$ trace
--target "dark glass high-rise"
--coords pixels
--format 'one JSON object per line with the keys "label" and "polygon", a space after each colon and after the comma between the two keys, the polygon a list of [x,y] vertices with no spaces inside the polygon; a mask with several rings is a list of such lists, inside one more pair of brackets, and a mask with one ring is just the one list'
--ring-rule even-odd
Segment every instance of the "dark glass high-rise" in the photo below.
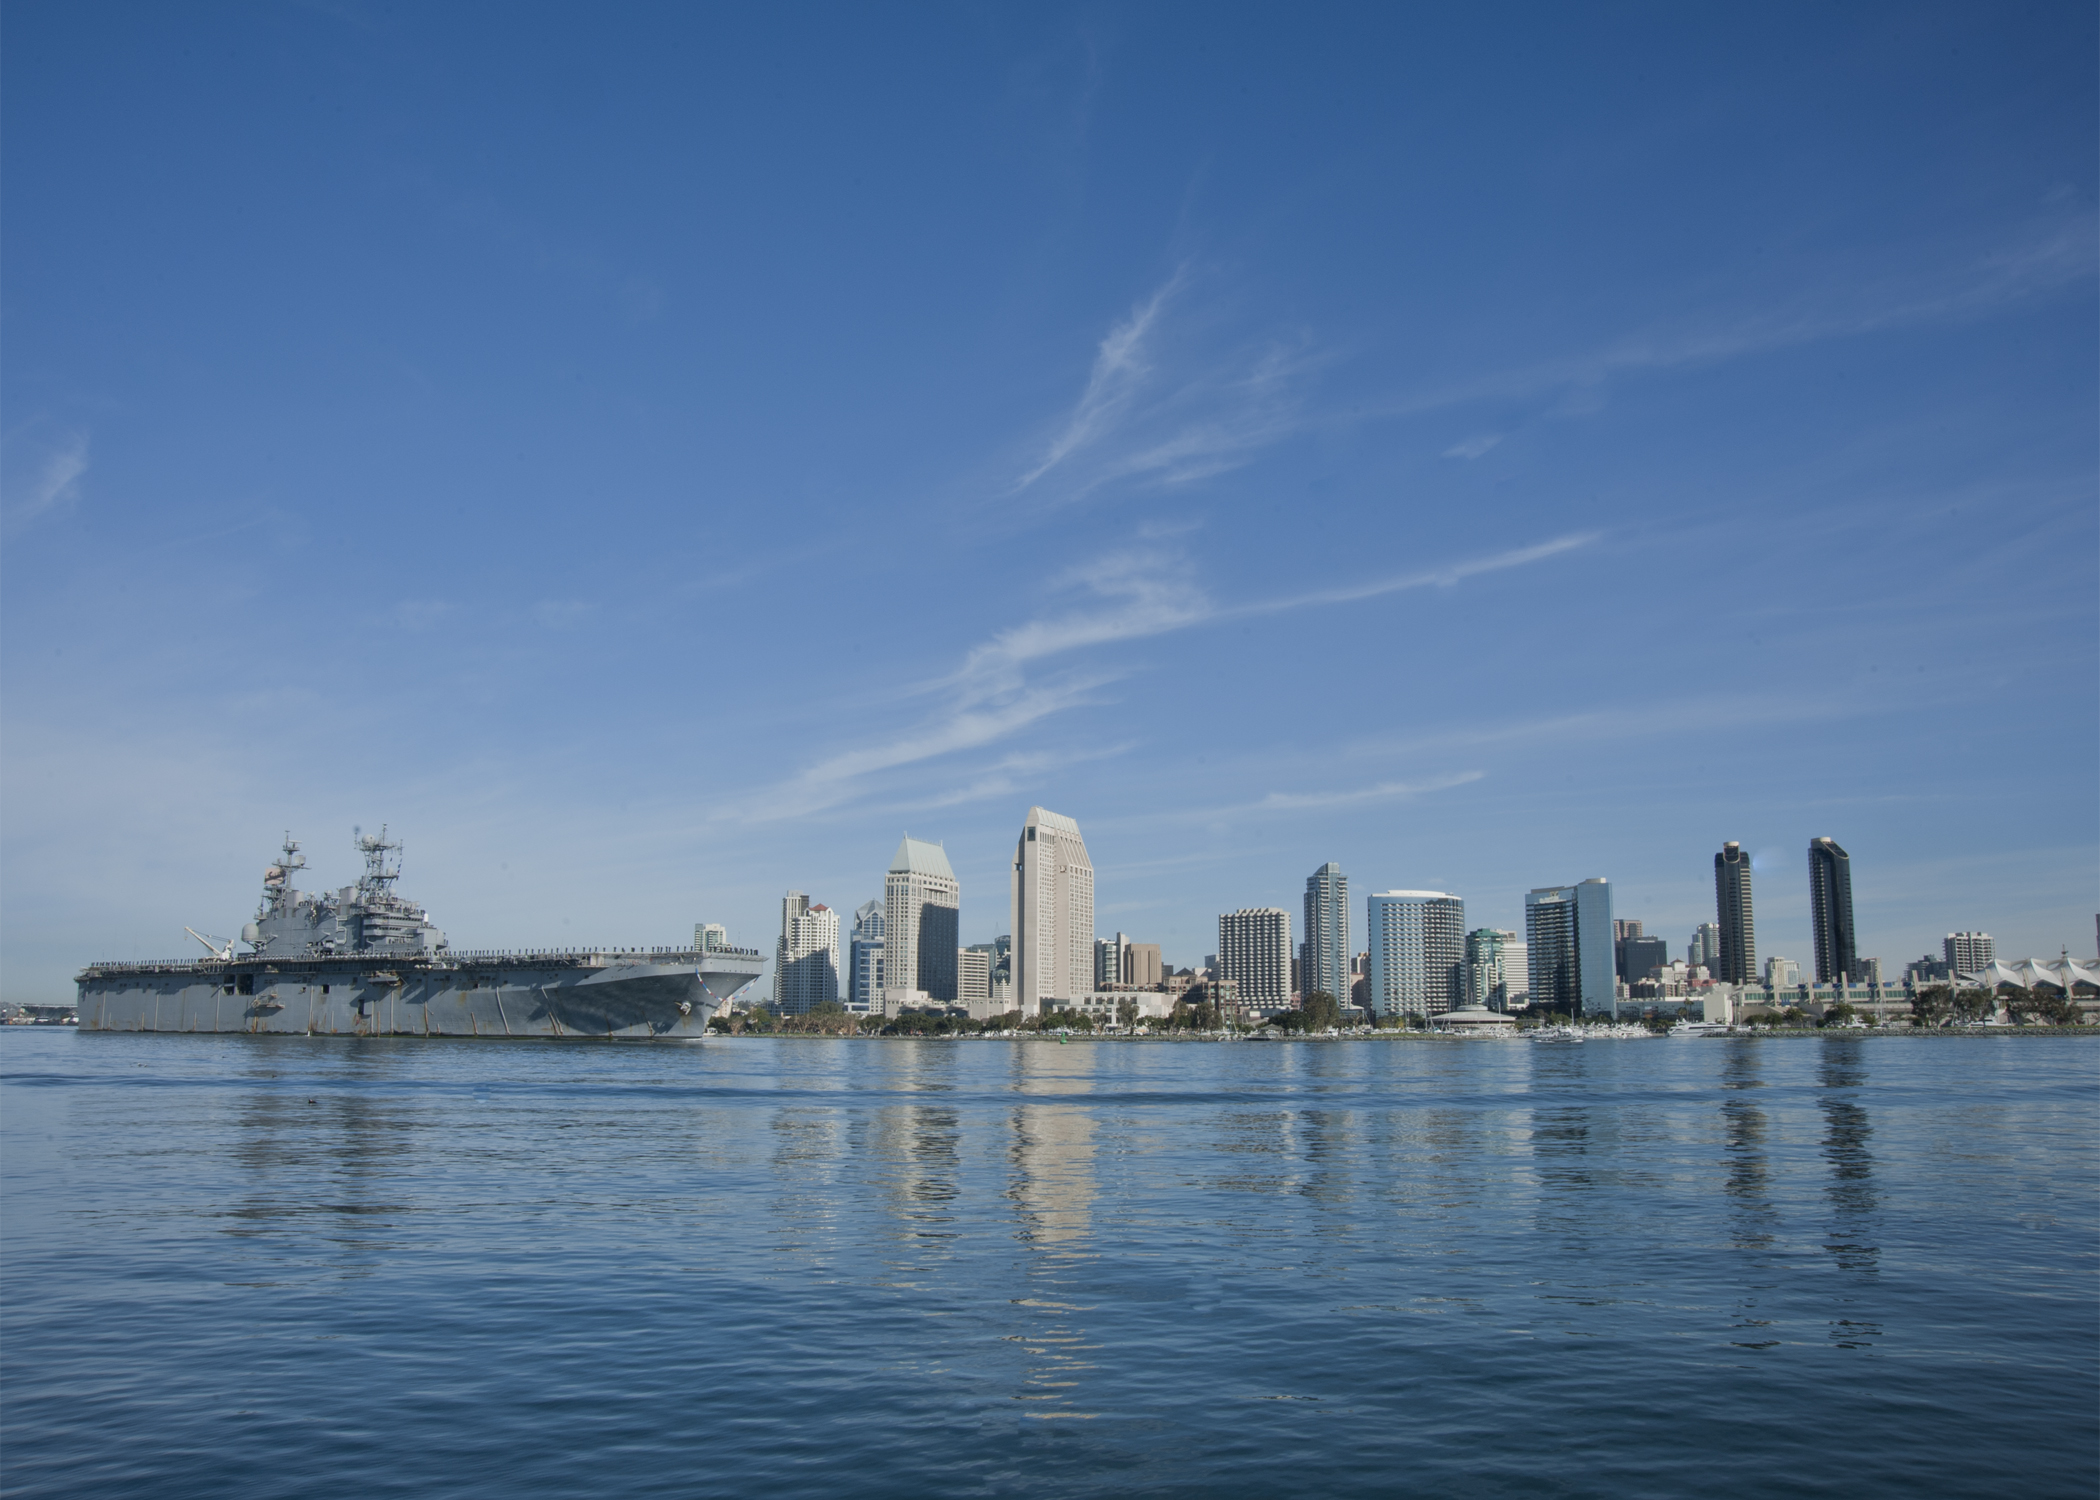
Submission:
{"label": "dark glass high-rise", "polygon": [[1752,871],[1750,855],[1737,842],[1729,841],[1715,857],[1717,917],[1720,934],[1717,981],[1746,986],[1756,981],[1756,957],[1752,900]]}
{"label": "dark glass high-rise", "polygon": [[1809,848],[1811,913],[1816,981],[1820,984],[1855,982],[1859,976],[1848,853],[1830,837],[1812,838]]}

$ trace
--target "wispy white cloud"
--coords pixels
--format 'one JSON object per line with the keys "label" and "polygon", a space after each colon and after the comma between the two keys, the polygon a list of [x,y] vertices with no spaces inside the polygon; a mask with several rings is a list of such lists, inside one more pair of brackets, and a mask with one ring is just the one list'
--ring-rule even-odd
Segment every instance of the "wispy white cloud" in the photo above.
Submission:
{"label": "wispy white cloud", "polygon": [[1247,604],[1230,612],[1236,615],[1265,615],[1317,605],[1341,604],[1428,587],[1451,587],[1470,577],[1523,566],[1581,549],[1599,540],[1598,532],[1567,535],[1522,548],[1359,584]]}
{"label": "wispy white cloud", "polygon": [[1472,783],[1483,778],[1484,771],[1470,770],[1415,782],[1388,781],[1369,787],[1335,791],[1292,793],[1272,792],[1258,801],[1220,811],[1241,812],[1291,811],[1346,807],[1409,798]]}
{"label": "wispy white cloud", "polygon": [[887,805],[883,810],[892,813],[911,813],[941,809],[993,798],[1012,796],[1031,785],[1039,785],[1044,776],[1080,763],[1108,759],[1127,754],[1139,742],[1128,740],[1110,745],[1008,755],[974,775],[966,784],[926,797]]}
{"label": "wispy white cloud", "polygon": [[1116,679],[1117,673],[1065,674],[1047,682],[1026,685],[995,702],[958,703],[890,740],[837,754],[778,784],[732,805],[728,814],[746,821],[772,821],[808,815],[857,799],[865,793],[868,779],[900,768],[1001,742],[1050,716],[1097,700],[1097,690]]}
{"label": "wispy white cloud", "polygon": [[89,467],[89,442],[86,433],[76,432],[63,437],[45,457],[19,503],[12,507],[12,519],[18,522],[30,520],[78,499],[80,480]]}
{"label": "wispy white cloud", "polygon": [[[1790,305],[1768,306],[1732,319],[1684,322],[1634,333],[1584,353],[1424,387],[1336,418],[1341,421],[1411,415],[1486,401],[1555,397],[1562,414],[1580,414],[1602,406],[1601,389],[1615,376],[1709,365],[1828,340],[1969,319],[2095,278],[2096,216],[2085,214],[2055,223],[2024,243],[1971,260],[1951,270],[1804,295]],[[1447,457],[1472,458],[1487,450],[1477,436],[1444,451]]]}
{"label": "wispy white cloud", "polygon": [[[1086,590],[1093,603],[1011,627],[970,651],[956,672],[925,689],[946,696],[945,706],[911,729],[884,741],[843,752],[735,805],[730,814],[753,822],[802,816],[858,799],[885,773],[1001,742],[1060,713],[1103,701],[1099,690],[1127,674],[1113,668],[1030,679],[1033,665],[1067,653],[1191,628],[1204,623],[1356,601],[1416,588],[1454,585],[1466,578],[1543,560],[1588,545],[1595,536],[1578,535],[1354,586],[1222,608],[1195,582],[1185,559],[1143,548],[1114,552],[1063,576],[1061,586]],[[1012,758],[936,795],[953,803],[1010,792],[1027,769]],[[1391,782],[1348,795],[1365,799],[1415,794],[1424,785]],[[1256,805],[1290,807],[1288,799]]]}
{"label": "wispy white cloud", "polygon": [[1150,371],[1147,340],[1165,305],[1183,282],[1183,270],[1179,270],[1148,299],[1135,307],[1127,319],[1113,327],[1101,341],[1085,389],[1060,433],[1012,487],[1013,494],[1027,489],[1073,455],[1092,444],[1113,427],[1130,406],[1145,375]]}
{"label": "wispy white cloud", "polygon": [[1062,576],[1057,586],[1085,588],[1094,601],[1071,612],[1010,627],[970,651],[957,673],[943,682],[972,698],[1011,686],[1027,663],[1077,649],[1179,630],[1211,618],[1217,610],[1204,590],[1190,577],[1185,562],[1151,548],[1112,552]]}
{"label": "wispy white cloud", "polygon": [[1185,266],[1103,338],[1082,394],[1056,435],[1003,493],[1008,500],[1033,490],[1037,506],[1070,505],[1117,484],[1137,483],[1166,488],[1188,485],[1239,467],[1304,425],[1298,390],[1319,361],[1294,340],[1274,340],[1221,352],[1169,354],[1164,338],[1169,306],[1182,292],[1190,276]]}
{"label": "wispy white cloud", "polygon": [[1503,435],[1490,433],[1473,436],[1443,451],[1444,458],[1474,459],[1480,457],[1503,442]]}

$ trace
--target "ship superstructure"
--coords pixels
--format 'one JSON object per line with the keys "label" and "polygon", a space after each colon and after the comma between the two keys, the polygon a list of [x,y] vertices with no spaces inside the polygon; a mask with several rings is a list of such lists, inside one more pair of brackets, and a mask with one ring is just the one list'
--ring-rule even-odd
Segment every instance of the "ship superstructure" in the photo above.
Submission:
{"label": "ship superstructure", "polygon": [[260,907],[240,937],[249,952],[194,932],[211,955],[200,960],[91,964],[77,976],[79,1025],[85,1030],[650,1039],[698,1036],[726,999],[759,974],[764,958],[755,950],[730,947],[456,952],[420,906],[397,893],[401,846],[382,829],[377,837],[353,835],[366,869],[356,884],[318,895],[297,890],[292,880],[307,865],[299,844],[287,834],[282,854],[265,869]]}

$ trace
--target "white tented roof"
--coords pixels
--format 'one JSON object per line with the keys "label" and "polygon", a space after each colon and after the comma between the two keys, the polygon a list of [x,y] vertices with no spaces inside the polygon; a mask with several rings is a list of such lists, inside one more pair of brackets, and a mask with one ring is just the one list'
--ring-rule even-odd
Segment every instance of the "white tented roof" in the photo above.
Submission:
{"label": "white tented roof", "polygon": [[1956,976],[1960,982],[1994,988],[2002,984],[2013,984],[2028,989],[2041,982],[2068,990],[2071,985],[2083,983],[2100,987],[2100,962],[2090,963],[2067,959],[2039,960],[2029,958],[2009,961],[1995,961],[1978,973],[1961,972]]}
{"label": "white tented roof", "polygon": [[955,877],[943,849],[937,844],[914,839],[907,835],[900,843],[889,871],[893,873],[918,873],[941,877],[953,881]]}

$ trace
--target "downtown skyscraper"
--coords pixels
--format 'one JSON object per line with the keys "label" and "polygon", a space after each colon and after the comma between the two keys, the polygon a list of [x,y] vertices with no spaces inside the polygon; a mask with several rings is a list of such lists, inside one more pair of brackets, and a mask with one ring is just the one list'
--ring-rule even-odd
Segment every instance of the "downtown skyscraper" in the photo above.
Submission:
{"label": "downtown skyscraper", "polygon": [[1305,934],[1300,953],[1300,993],[1306,995],[1321,991],[1346,1004],[1351,984],[1348,880],[1337,863],[1327,862],[1307,878],[1304,900]]}
{"label": "downtown skyscraper", "polygon": [[1719,981],[1736,985],[1752,985],[1758,982],[1752,894],[1752,866],[1750,857],[1737,842],[1729,841],[1715,857],[1715,885],[1720,946],[1712,976]]}
{"label": "downtown skyscraper", "polygon": [[1030,808],[1016,846],[1011,882],[1014,1002],[1024,1016],[1035,1016],[1093,990],[1095,981],[1094,874],[1079,827],[1074,820],[1036,806]]}
{"label": "downtown skyscraper", "polygon": [[1811,917],[1816,982],[1822,984],[1855,982],[1863,977],[1857,955],[1848,853],[1827,836],[1811,839],[1809,850]]}
{"label": "downtown skyscraper", "polygon": [[1614,935],[1609,882],[1595,876],[1571,886],[1536,888],[1526,895],[1526,936],[1532,1005],[1559,1005],[1578,1013],[1611,1012],[1616,1000]]}
{"label": "downtown skyscraper", "polygon": [[783,899],[781,932],[778,940],[774,978],[774,1001],[777,1012],[788,1015],[804,1014],[824,1003],[838,1003],[840,966],[838,913],[821,904],[812,904],[804,893],[790,890]]}
{"label": "downtown skyscraper", "polygon": [[1445,892],[1396,890],[1374,893],[1367,898],[1368,996],[1371,1009],[1380,1017],[1412,1016],[1425,1019],[1457,1008],[1466,1003],[1464,901]]}
{"label": "downtown skyscraper", "polygon": [[958,997],[959,884],[941,846],[906,836],[901,842],[885,880],[883,970],[884,1004],[909,1005],[923,1001],[944,1005],[955,1004]]}

